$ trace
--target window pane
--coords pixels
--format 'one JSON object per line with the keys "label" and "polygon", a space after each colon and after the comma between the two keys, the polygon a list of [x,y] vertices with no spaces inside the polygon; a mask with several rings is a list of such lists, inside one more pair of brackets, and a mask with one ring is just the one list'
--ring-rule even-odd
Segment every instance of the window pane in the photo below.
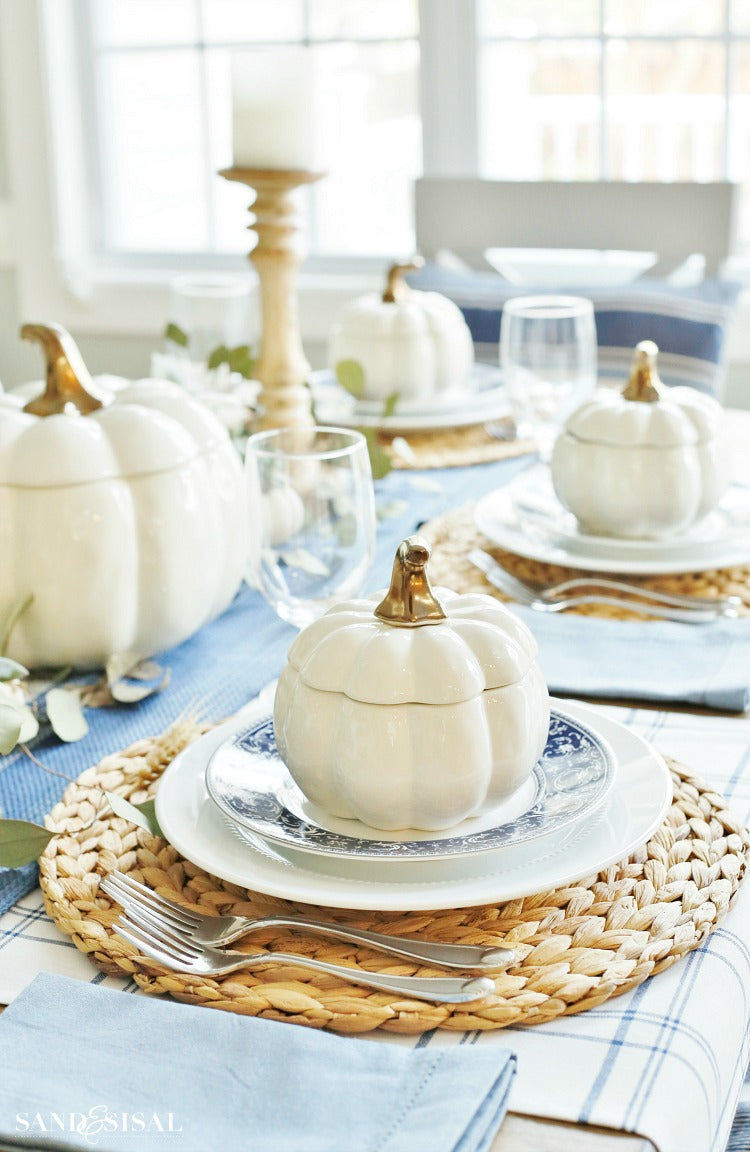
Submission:
{"label": "window pane", "polygon": [[417,0],[360,0],[356,3],[343,3],[339,0],[310,0],[310,36],[314,39],[336,39],[345,38],[358,40],[376,38],[387,39],[416,37],[419,28]]}
{"label": "window pane", "polygon": [[542,35],[557,35],[574,36],[584,34],[596,35],[599,31],[599,0],[566,0],[565,4],[553,0],[478,0],[477,17],[480,36],[506,36],[524,38]]}
{"label": "window pane", "polygon": [[112,46],[125,45],[185,44],[194,41],[197,35],[196,6],[195,0],[127,0],[127,4],[119,0],[98,0],[90,6],[95,22],[96,38],[100,43]]}
{"label": "window pane", "polygon": [[191,250],[205,247],[208,240],[205,215],[207,179],[200,142],[201,92],[198,62],[194,55],[185,51],[124,52],[111,57],[102,72],[101,121],[102,176],[106,234],[110,247],[140,251]]}
{"label": "window pane", "polygon": [[716,44],[687,41],[661,44],[614,41],[607,48],[607,64],[609,68],[608,129],[608,178],[631,180],[714,180],[722,177],[724,108],[723,92],[724,62],[722,48]]}
{"label": "window pane", "polygon": [[709,34],[722,32],[724,24],[724,0],[659,0],[655,3],[651,0],[605,0],[605,29],[609,35]]}
{"label": "window pane", "polygon": [[742,44],[735,47],[730,113],[730,131],[728,165],[728,178],[744,185],[740,202],[738,225],[738,235],[743,253],[750,253],[750,45]]}
{"label": "window pane", "polygon": [[548,41],[537,44],[486,44],[481,52],[479,81],[480,139],[480,172],[482,176],[506,179],[594,179],[599,177],[599,66],[600,52],[598,42],[572,42],[557,44]]}
{"label": "window pane", "polygon": [[750,0],[731,0],[730,4],[731,26],[732,30],[739,33],[750,33]]}
{"label": "window pane", "polygon": [[201,0],[204,37],[209,43],[278,42],[301,39],[304,35],[304,15],[303,0]]}
{"label": "window pane", "polygon": [[324,78],[322,100],[324,165],[328,174],[312,191],[317,210],[317,226],[311,238],[312,250],[334,254],[350,253],[398,255],[409,254],[414,248],[412,213],[412,181],[421,173],[421,132],[418,98],[418,46],[413,42],[365,46],[351,43],[320,47],[321,71]]}

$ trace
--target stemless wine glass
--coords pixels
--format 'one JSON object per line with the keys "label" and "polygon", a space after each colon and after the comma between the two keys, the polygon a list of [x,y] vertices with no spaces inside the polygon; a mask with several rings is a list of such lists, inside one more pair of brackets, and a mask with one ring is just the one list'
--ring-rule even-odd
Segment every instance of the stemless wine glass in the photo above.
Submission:
{"label": "stemless wine glass", "polygon": [[281,618],[301,628],[325,612],[336,601],[357,595],[362,589],[374,557],[375,517],[373,482],[366,440],[357,431],[323,426],[312,428],[286,428],[255,433],[248,439],[245,458],[249,498],[251,556],[248,576]]}
{"label": "stemless wine glass", "polygon": [[509,300],[503,308],[500,338],[500,363],[504,373],[508,397],[519,437],[533,438],[543,459],[549,459],[556,436],[564,420],[596,386],[597,358],[596,331],[592,301],[585,298],[549,295],[522,297]]}

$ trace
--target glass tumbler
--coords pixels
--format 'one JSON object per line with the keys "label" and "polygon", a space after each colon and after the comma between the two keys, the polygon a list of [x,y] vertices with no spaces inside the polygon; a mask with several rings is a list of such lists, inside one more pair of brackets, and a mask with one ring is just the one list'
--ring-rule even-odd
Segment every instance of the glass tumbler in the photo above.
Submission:
{"label": "glass tumbler", "polygon": [[548,460],[558,432],[567,417],[596,387],[597,365],[597,343],[593,305],[590,299],[569,296],[544,295],[512,298],[503,308],[500,337],[500,361],[518,436],[535,440],[542,458]]}
{"label": "glass tumbler", "polygon": [[250,519],[250,568],[247,576],[281,618],[301,628],[323,614],[334,602],[360,594],[373,561],[375,542],[375,511],[372,475],[366,441],[359,431],[323,426],[315,428],[289,428],[258,432],[248,438],[245,457]]}

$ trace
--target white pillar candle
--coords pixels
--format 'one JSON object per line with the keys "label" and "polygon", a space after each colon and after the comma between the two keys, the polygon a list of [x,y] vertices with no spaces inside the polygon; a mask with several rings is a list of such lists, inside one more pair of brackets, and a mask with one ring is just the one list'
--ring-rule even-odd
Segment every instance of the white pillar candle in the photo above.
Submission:
{"label": "white pillar candle", "polygon": [[302,48],[277,51],[251,51],[234,53],[232,57],[233,159],[234,167],[266,169],[314,170],[316,157],[317,86],[313,60],[310,52]]}

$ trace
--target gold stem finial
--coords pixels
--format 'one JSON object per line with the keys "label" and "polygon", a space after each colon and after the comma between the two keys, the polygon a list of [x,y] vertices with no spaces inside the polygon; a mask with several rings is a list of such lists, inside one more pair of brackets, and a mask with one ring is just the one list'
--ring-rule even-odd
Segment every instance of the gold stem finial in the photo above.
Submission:
{"label": "gold stem finial", "polygon": [[411,627],[438,623],[446,618],[443,608],[433,593],[425,567],[430,555],[430,550],[425,540],[418,536],[412,536],[401,542],[396,552],[389,591],[374,613],[376,617],[392,625]]}
{"label": "gold stem finial", "polygon": [[62,413],[72,408],[85,415],[104,406],[105,401],[96,388],[75,342],[71,336],[62,326],[55,324],[24,324],[19,331],[22,338],[39,344],[44,352],[46,363],[46,387],[44,393],[26,404],[23,411],[42,417]]}
{"label": "gold stem finial", "polygon": [[622,394],[625,399],[639,402],[652,403],[664,398],[664,387],[659,377],[656,362],[658,347],[653,341],[647,340],[639,343],[635,348],[629,381]]}
{"label": "gold stem finial", "polygon": [[382,296],[383,303],[393,303],[401,300],[411,291],[404,278],[410,272],[419,270],[423,265],[423,260],[419,257],[414,257],[411,261],[403,263],[395,263],[388,270],[386,288]]}

